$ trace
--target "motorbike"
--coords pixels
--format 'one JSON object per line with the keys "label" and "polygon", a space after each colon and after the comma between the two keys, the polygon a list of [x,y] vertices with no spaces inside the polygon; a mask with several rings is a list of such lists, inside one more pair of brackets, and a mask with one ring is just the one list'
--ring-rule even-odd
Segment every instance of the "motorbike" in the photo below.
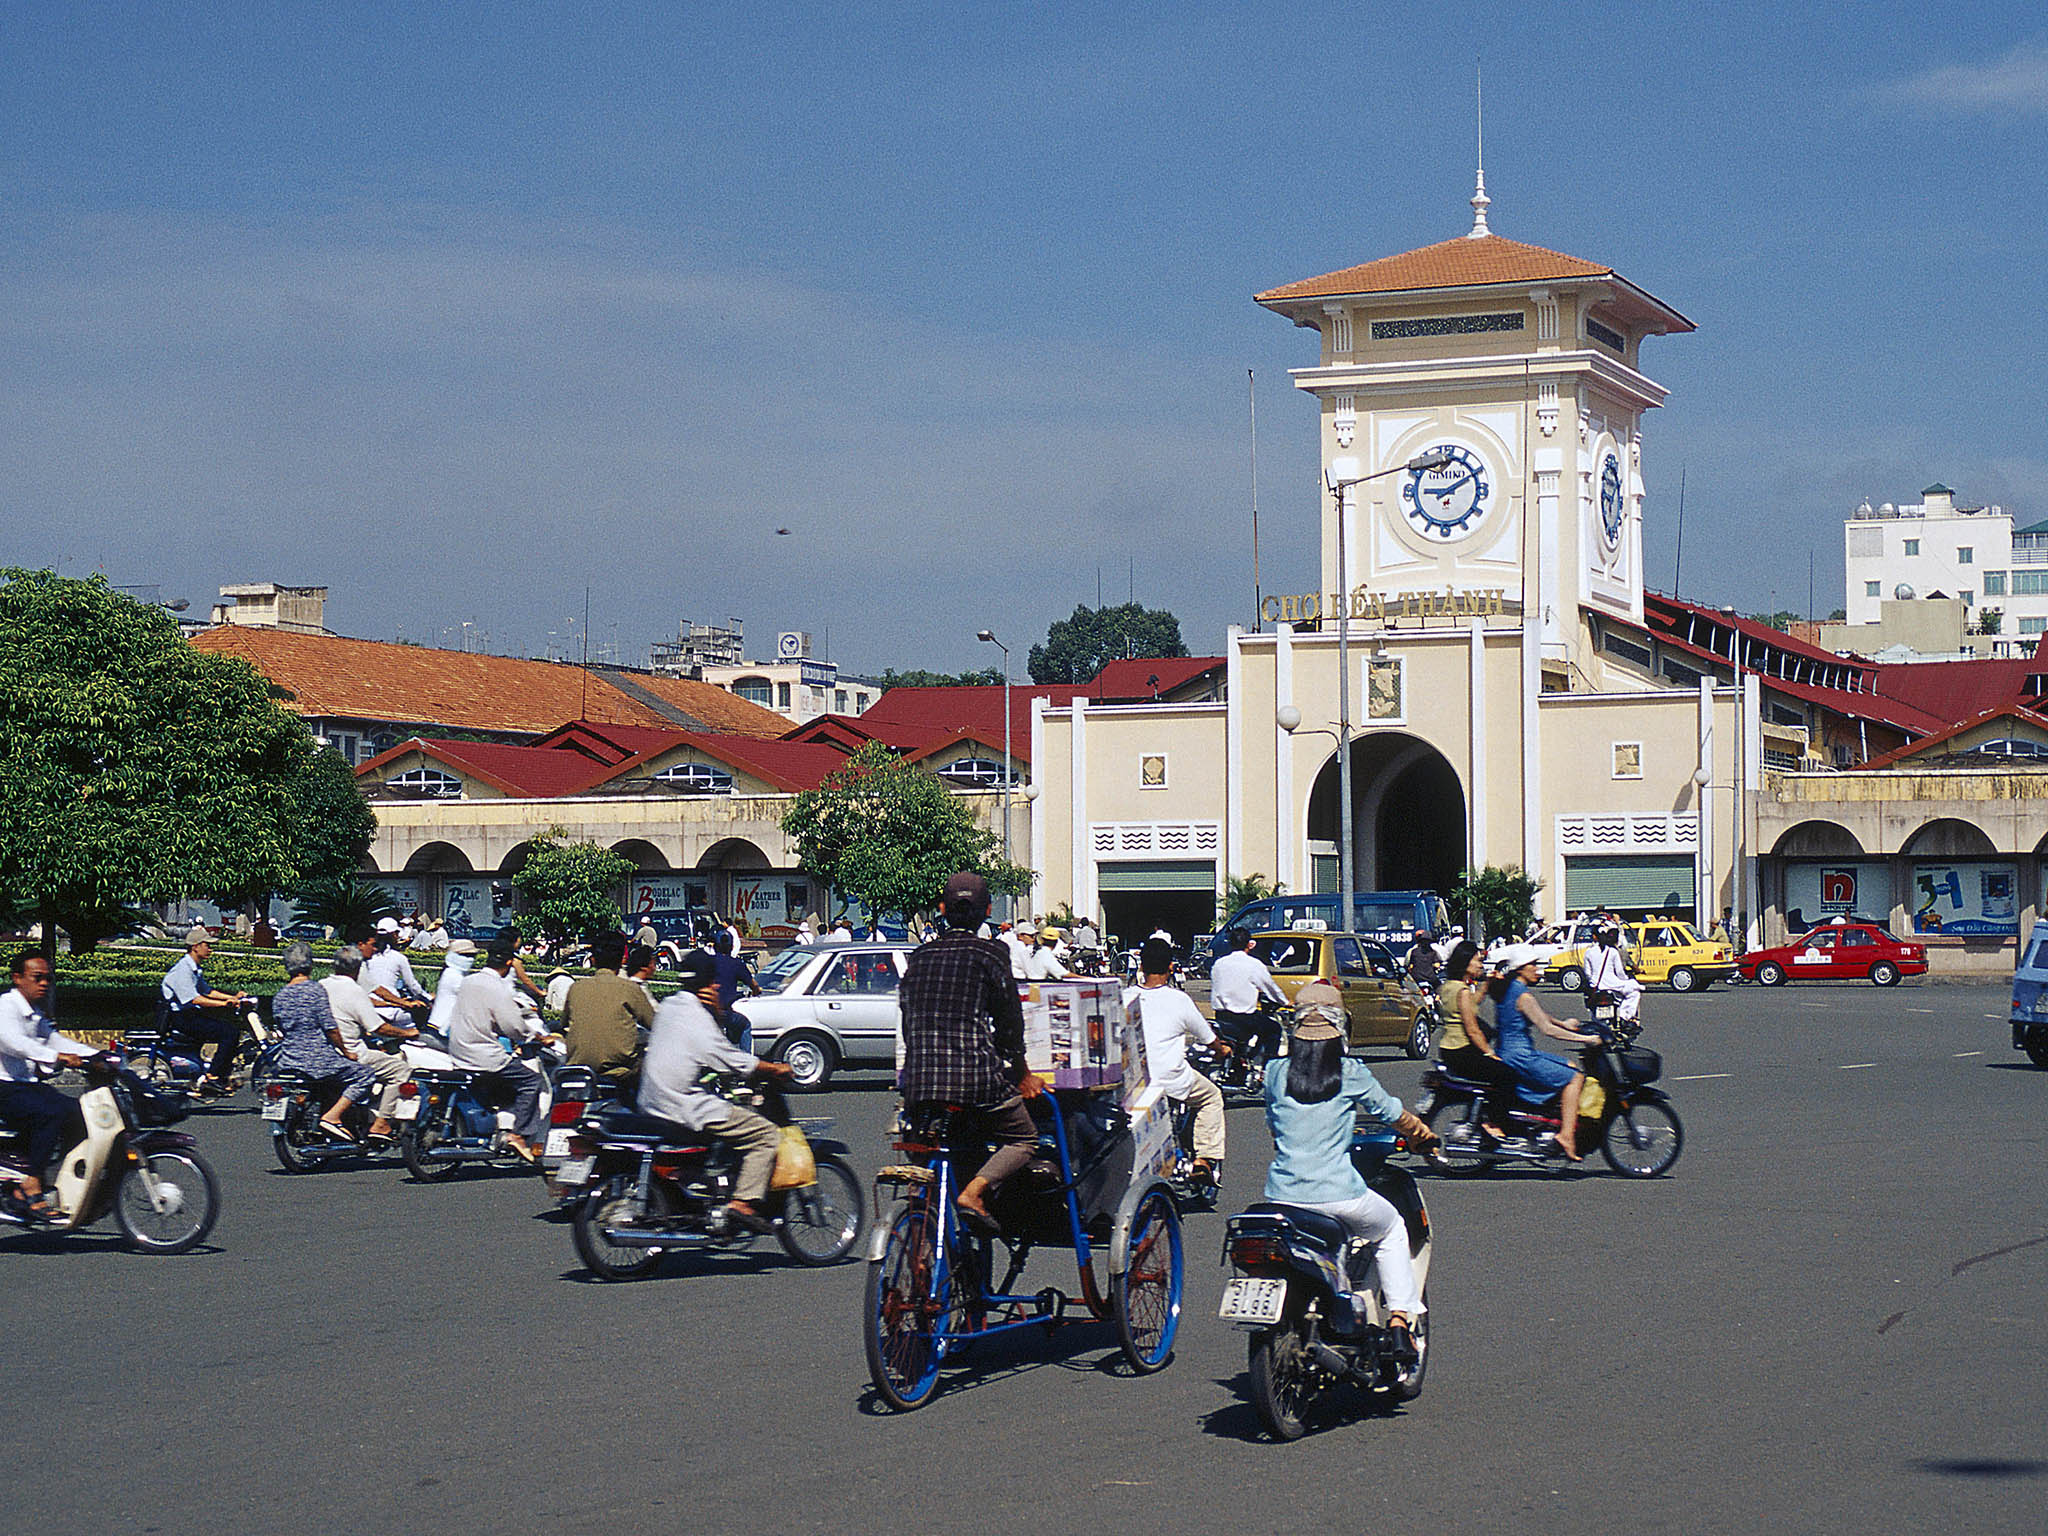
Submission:
{"label": "motorbike", "polygon": [[63,1154],[54,1183],[55,1209],[46,1213],[31,1208],[21,1193],[24,1177],[34,1172],[23,1159],[21,1137],[0,1127],[0,1226],[74,1232],[112,1214],[128,1246],[137,1252],[166,1255],[184,1253],[205,1239],[219,1213],[218,1183],[212,1169],[197,1152],[195,1137],[168,1129],[188,1114],[183,1098],[158,1091],[128,1068],[119,1054],[107,1053],[87,1059],[83,1069],[88,1085],[78,1104],[85,1123],[85,1139]]}
{"label": "motorbike", "polygon": [[[1377,1244],[1353,1239],[1339,1222],[1320,1211],[1262,1201],[1229,1219],[1223,1253],[1235,1272],[1225,1285],[1219,1316],[1248,1331],[1249,1378],[1252,1401],[1267,1430],[1279,1441],[1299,1439],[1326,1399],[1345,1387],[1362,1389],[1373,1406],[1387,1411],[1420,1395],[1429,1359],[1428,1311],[1412,1321],[1412,1350],[1384,1325],[1388,1311],[1376,1264]],[[1412,1175],[1387,1161],[1405,1143],[1392,1131],[1374,1130],[1355,1134],[1350,1157],[1369,1185],[1400,1212],[1405,1227],[1391,1240],[1406,1240],[1425,1302],[1433,1236],[1426,1205]]]}
{"label": "motorbike", "polygon": [[[577,1254],[594,1274],[606,1281],[633,1280],[652,1274],[667,1250],[746,1249],[759,1234],[728,1219],[738,1160],[716,1137],[684,1133],[676,1126],[614,1103],[593,1109],[577,1126],[558,1183],[578,1196],[571,1229]],[[832,1119],[793,1119],[783,1094],[771,1085],[755,1089],[729,1084],[722,1095],[757,1109],[777,1126],[797,1128],[816,1165],[812,1181],[800,1187],[772,1189],[761,1206],[777,1239],[790,1258],[809,1267],[840,1263],[856,1249],[866,1226],[865,1195],[844,1143],[828,1136]]]}
{"label": "motorbike", "polygon": [[[507,1137],[512,1128],[511,1090],[491,1073],[453,1066],[416,1067],[412,1077],[400,1086],[398,1149],[407,1170],[420,1182],[443,1182],[464,1165],[492,1164],[523,1166],[527,1161],[514,1152]],[[552,1111],[550,1084],[562,1057],[559,1046],[522,1046],[518,1057],[542,1074],[541,1109]]]}
{"label": "motorbike", "polygon": [[[159,1091],[180,1094],[192,1093],[208,1066],[199,1053],[204,1047],[157,1023],[124,1033],[120,1045],[133,1071]],[[248,1039],[243,1048],[253,1054],[251,1081],[260,1089],[268,1057],[279,1036],[262,1020],[255,997],[243,998]]]}
{"label": "motorbike", "polygon": [[[1653,1085],[1662,1073],[1659,1053],[1637,1045],[1641,1023],[1619,1019],[1612,1008],[1595,1008],[1588,1026],[1601,1037],[1600,1044],[1582,1047],[1581,1060],[1587,1078],[1580,1104],[1578,1144],[1585,1150],[1597,1145],[1608,1166],[1625,1177],[1648,1178],[1664,1174],[1676,1163],[1683,1146],[1683,1126],[1668,1096]],[[1533,1107],[1518,1099],[1505,1118],[1509,1137],[1496,1140],[1481,1124],[1486,1084],[1459,1077],[1439,1064],[1424,1075],[1425,1094],[1416,1111],[1442,1141],[1430,1160],[1446,1171],[1472,1171],[1510,1163],[1570,1166],[1552,1140],[1561,1127],[1559,1095]]]}

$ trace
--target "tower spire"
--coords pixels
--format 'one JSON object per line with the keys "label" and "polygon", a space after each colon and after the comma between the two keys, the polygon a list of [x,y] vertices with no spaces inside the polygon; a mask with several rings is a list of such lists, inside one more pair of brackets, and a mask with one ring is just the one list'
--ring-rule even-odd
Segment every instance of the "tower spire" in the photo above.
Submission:
{"label": "tower spire", "polygon": [[1483,164],[1483,69],[1475,62],[1477,125],[1478,129],[1476,189],[1471,201],[1474,212],[1474,223],[1467,238],[1481,238],[1490,234],[1487,223],[1487,210],[1491,203],[1485,188]]}

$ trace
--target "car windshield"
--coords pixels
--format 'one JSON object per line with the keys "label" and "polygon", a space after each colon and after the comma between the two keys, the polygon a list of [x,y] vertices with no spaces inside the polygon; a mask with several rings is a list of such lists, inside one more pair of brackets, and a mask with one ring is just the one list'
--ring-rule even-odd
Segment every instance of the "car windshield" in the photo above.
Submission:
{"label": "car windshield", "polygon": [[754,969],[757,992],[763,995],[772,995],[785,989],[797,974],[818,952],[815,948],[799,947],[788,948]]}

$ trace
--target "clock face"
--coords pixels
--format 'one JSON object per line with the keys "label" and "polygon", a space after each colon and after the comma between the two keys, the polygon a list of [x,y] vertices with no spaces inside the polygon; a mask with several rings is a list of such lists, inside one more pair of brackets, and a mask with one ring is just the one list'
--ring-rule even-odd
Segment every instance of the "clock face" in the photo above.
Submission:
{"label": "clock face", "polygon": [[1424,452],[1445,454],[1448,461],[1438,469],[1410,473],[1402,488],[1403,512],[1410,525],[1424,536],[1444,543],[1471,534],[1491,510],[1495,493],[1492,476],[1483,459],[1467,447],[1446,443],[1435,445]]}
{"label": "clock face", "polygon": [[1607,542],[1611,545],[1618,543],[1623,519],[1623,501],[1617,455],[1611,452],[1604,457],[1600,477],[1600,514]]}

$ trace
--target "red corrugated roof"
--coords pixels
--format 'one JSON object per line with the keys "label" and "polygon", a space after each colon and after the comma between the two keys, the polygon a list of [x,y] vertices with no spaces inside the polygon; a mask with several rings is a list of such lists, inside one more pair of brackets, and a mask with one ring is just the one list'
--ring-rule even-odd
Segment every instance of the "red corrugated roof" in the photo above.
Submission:
{"label": "red corrugated roof", "polygon": [[191,643],[203,650],[241,656],[292,697],[299,715],[538,735],[579,717],[594,723],[679,728],[689,725],[627,692],[633,686],[709,729],[776,737],[788,727],[785,718],[706,683],[594,669],[549,662],[228,624],[198,633]]}

